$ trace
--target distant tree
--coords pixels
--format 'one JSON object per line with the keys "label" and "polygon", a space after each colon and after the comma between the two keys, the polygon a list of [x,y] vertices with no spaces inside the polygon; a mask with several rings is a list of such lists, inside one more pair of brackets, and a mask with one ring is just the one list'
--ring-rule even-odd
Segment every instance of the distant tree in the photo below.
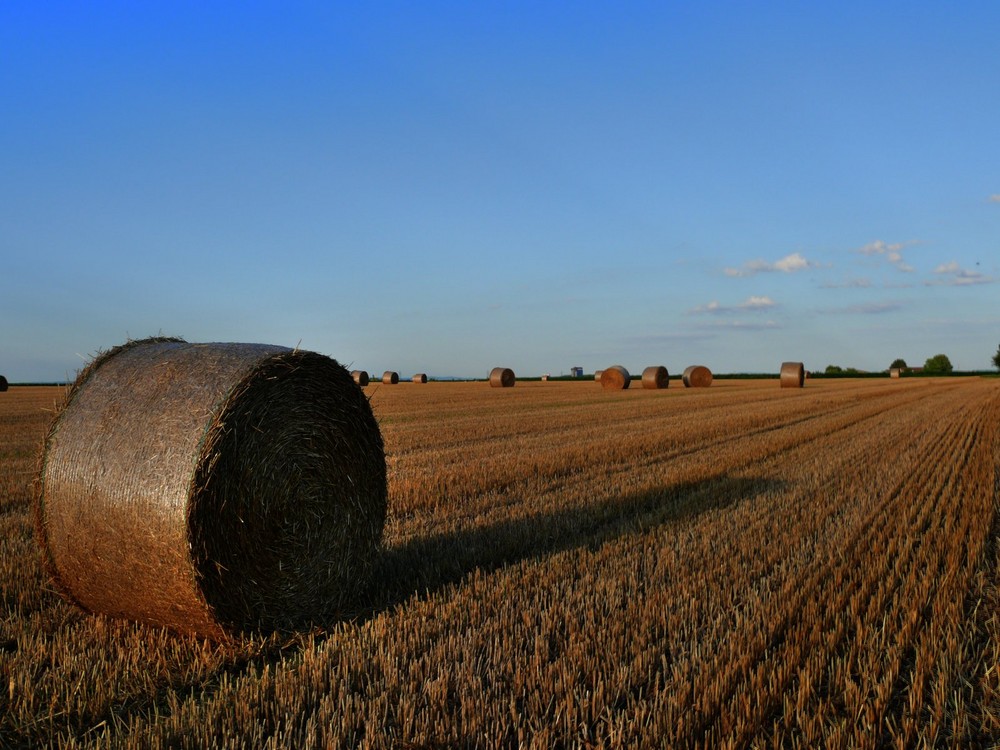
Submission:
{"label": "distant tree", "polygon": [[946,354],[938,354],[927,359],[923,369],[924,373],[941,374],[951,373],[953,369],[952,365]]}
{"label": "distant tree", "polygon": [[992,360],[995,367],[1000,371],[1000,346],[998,346],[997,353],[993,356]]}
{"label": "distant tree", "polygon": [[824,372],[828,375],[834,375],[843,373],[843,368],[831,364],[826,367]]}
{"label": "distant tree", "polygon": [[905,361],[901,358],[896,358],[891,364],[889,369],[907,369],[907,365]]}

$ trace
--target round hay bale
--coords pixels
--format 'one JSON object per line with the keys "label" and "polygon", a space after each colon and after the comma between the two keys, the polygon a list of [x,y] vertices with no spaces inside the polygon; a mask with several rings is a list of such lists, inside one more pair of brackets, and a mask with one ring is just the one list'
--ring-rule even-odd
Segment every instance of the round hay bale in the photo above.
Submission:
{"label": "round hay bale", "polygon": [[412,378],[412,383],[425,384],[428,382],[428,378],[426,374],[422,373],[417,373]]}
{"label": "round hay bale", "polygon": [[362,387],[369,385],[370,379],[368,372],[361,370],[350,371],[352,378],[356,384]]}
{"label": "round hay bale", "polygon": [[799,362],[785,362],[781,364],[780,377],[780,387],[784,388],[789,387],[802,388],[804,383],[805,373],[803,363]]}
{"label": "round hay bale", "polygon": [[601,375],[600,382],[603,389],[608,390],[623,390],[629,388],[631,381],[631,377],[627,369],[619,365],[614,365],[603,370]]}
{"label": "round hay bale", "polygon": [[604,370],[596,370],[594,374],[594,377],[595,381],[600,382],[603,371]]}
{"label": "round hay bale", "polygon": [[516,380],[514,372],[510,368],[495,367],[491,372],[489,378],[490,386],[506,388],[514,386]]}
{"label": "round hay bale", "polygon": [[316,353],[258,344],[189,344],[180,340],[159,338],[130,342],[99,356],[79,374],[46,437],[34,507],[35,525],[45,567],[65,597],[87,611],[128,618],[222,640],[243,632],[288,630],[333,620],[356,598],[369,578],[381,543],[387,504],[386,466],[382,438],[367,399],[346,370],[334,360]]}
{"label": "round hay bale", "polygon": [[896,379],[901,378],[901,368],[890,368],[890,377]]}
{"label": "round hay bale", "polygon": [[384,371],[381,382],[387,385],[393,385],[399,383],[399,376],[397,372],[393,371]]}
{"label": "round hay bale", "polygon": [[682,376],[682,382],[685,387],[707,387],[711,386],[713,378],[711,370],[705,366],[693,365],[685,369]]}
{"label": "round hay bale", "polygon": [[7,391],[9,386],[8,382],[5,376],[0,375],[0,392]]}
{"label": "round hay bale", "polygon": [[642,387],[645,389],[666,389],[669,385],[669,374],[667,368],[663,366],[651,366],[645,368],[642,375]]}

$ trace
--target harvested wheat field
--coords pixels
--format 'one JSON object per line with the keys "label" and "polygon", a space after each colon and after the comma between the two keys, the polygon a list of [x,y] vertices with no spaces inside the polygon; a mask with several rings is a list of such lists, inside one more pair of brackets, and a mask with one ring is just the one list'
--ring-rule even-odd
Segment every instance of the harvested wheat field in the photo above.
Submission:
{"label": "harvested wheat field", "polygon": [[779,389],[774,381],[715,380],[709,389],[603,391],[585,383],[522,383],[505,399],[476,383],[440,383],[427,389],[379,388],[370,399],[383,435],[388,465],[389,515],[375,589],[343,619],[311,633],[245,637],[224,645],[135,623],[82,614],[64,602],[44,578],[29,516],[36,456],[58,389],[12,387],[0,403],[0,592],[5,609],[0,634],[0,746],[94,748],[240,747],[253,748],[376,747],[992,747],[1000,741],[1000,380],[983,378],[813,380],[807,389]]}

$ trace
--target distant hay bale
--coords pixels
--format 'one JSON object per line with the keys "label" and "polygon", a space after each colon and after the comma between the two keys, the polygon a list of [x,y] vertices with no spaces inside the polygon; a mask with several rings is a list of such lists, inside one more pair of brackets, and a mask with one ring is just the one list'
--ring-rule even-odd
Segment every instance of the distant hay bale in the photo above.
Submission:
{"label": "distant hay bale", "polygon": [[669,387],[669,374],[667,368],[663,366],[651,366],[644,369],[642,375],[642,387],[645,389],[663,389]]}
{"label": "distant hay bale", "polygon": [[550,376],[547,374],[543,374],[540,379],[541,379],[542,382],[546,382],[548,381]]}
{"label": "distant hay bale", "polygon": [[223,640],[242,632],[285,630],[330,622],[357,598],[370,576],[382,538],[387,502],[386,466],[382,438],[366,397],[337,361],[315,353],[259,344],[188,344],[176,338],[132,341],[99,356],[79,374],[46,437],[34,506],[35,526],[45,568],[65,597],[87,611],[132,619]]}
{"label": "distant hay bale", "polygon": [[805,373],[803,363],[799,362],[785,362],[781,364],[780,377],[780,387],[785,388],[799,388],[803,387],[805,377]]}
{"label": "distant hay bale", "polygon": [[890,368],[890,377],[893,378],[897,378],[897,379],[901,377],[901,368]]}
{"label": "distant hay bale", "polygon": [[594,380],[600,382],[602,374],[603,374],[603,370],[596,370],[594,374]]}
{"label": "distant hay bale", "polygon": [[422,373],[417,373],[412,378],[412,383],[425,384],[428,382],[428,378],[426,374]]}
{"label": "distant hay bale", "polygon": [[381,382],[384,384],[388,385],[399,384],[399,376],[397,372],[393,371],[384,371]]}
{"label": "distant hay bale", "polygon": [[8,390],[9,385],[7,380],[5,376],[0,375],[0,393]]}
{"label": "distant hay bale", "polygon": [[713,379],[713,375],[710,369],[704,366],[696,365],[692,365],[685,369],[682,376],[682,382],[685,387],[707,387],[711,386]]}
{"label": "distant hay bale", "polygon": [[352,378],[357,385],[364,387],[368,385],[370,381],[370,378],[368,372],[363,370],[355,370],[351,372]]}
{"label": "distant hay bale", "polygon": [[514,372],[510,368],[494,367],[490,374],[489,379],[490,387],[500,387],[505,388],[514,386],[516,380]]}
{"label": "distant hay bale", "polygon": [[614,365],[605,369],[601,373],[600,382],[603,389],[608,390],[623,390],[629,388],[631,381],[631,377],[627,369],[619,365]]}

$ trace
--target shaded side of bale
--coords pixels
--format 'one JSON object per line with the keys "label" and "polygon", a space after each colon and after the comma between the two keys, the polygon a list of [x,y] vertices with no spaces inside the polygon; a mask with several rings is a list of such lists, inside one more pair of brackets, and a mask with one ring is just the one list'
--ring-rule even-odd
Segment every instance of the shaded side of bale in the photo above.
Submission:
{"label": "shaded side of bale", "polygon": [[603,389],[608,390],[623,390],[629,388],[631,381],[631,377],[627,369],[619,365],[614,365],[603,370],[601,375],[600,382]]}
{"label": "shaded side of bale", "polygon": [[0,375],[0,392],[7,391],[9,386],[8,382],[5,376]]}
{"label": "shaded side of bale", "polygon": [[516,380],[514,372],[510,368],[496,367],[492,369],[489,378],[490,387],[501,387],[503,388],[514,387]]}
{"label": "shaded side of bale", "polygon": [[384,371],[381,382],[386,385],[399,384],[399,376],[397,372],[393,371]]}
{"label": "shaded side of bale", "polygon": [[369,578],[381,540],[386,510],[386,473],[383,442],[368,402],[346,369],[327,356],[280,347],[251,344],[187,344],[177,339],[136,341],[100,356],[78,376],[46,439],[34,508],[37,534],[47,569],[64,595],[84,609],[220,639],[244,631],[286,630],[330,621],[354,599]]}
{"label": "shaded side of bale", "polygon": [[712,385],[713,377],[711,370],[705,366],[693,365],[685,369],[682,376],[682,382],[685,387],[708,387]]}
{"label": "shaded side of bale", "polygon": [[669,374],[667,368],[663,366],[651,366],[644,369],[642,375],[642,387],[645,389],[663,389],[669,387]]}
{"label": "shaded side of bale", "polygon": [[595,381],[600,382],[603,371],[604,370],[596,370],[594,374],[594,377]]}
{"label": "shaded side of bale", "polygon": [[789,387],[802,388],[804,383],[805,373],[803,363],[799,362],[785,362],[781,364],[780,377],[780,387],[784,388]]}
{"label": "shaded side of bale", "polygon": [[351,377],[356,384],[362,387],[369,385],[370,379],[369,372],[362,370],[353,370],[351,373]]}
{"label": "shaded side of bale", "polygon": [[426,374],[422,373],[417,373],[412,378],[412,382],[420,384],[424,384],[428,382],[428,378]]}

